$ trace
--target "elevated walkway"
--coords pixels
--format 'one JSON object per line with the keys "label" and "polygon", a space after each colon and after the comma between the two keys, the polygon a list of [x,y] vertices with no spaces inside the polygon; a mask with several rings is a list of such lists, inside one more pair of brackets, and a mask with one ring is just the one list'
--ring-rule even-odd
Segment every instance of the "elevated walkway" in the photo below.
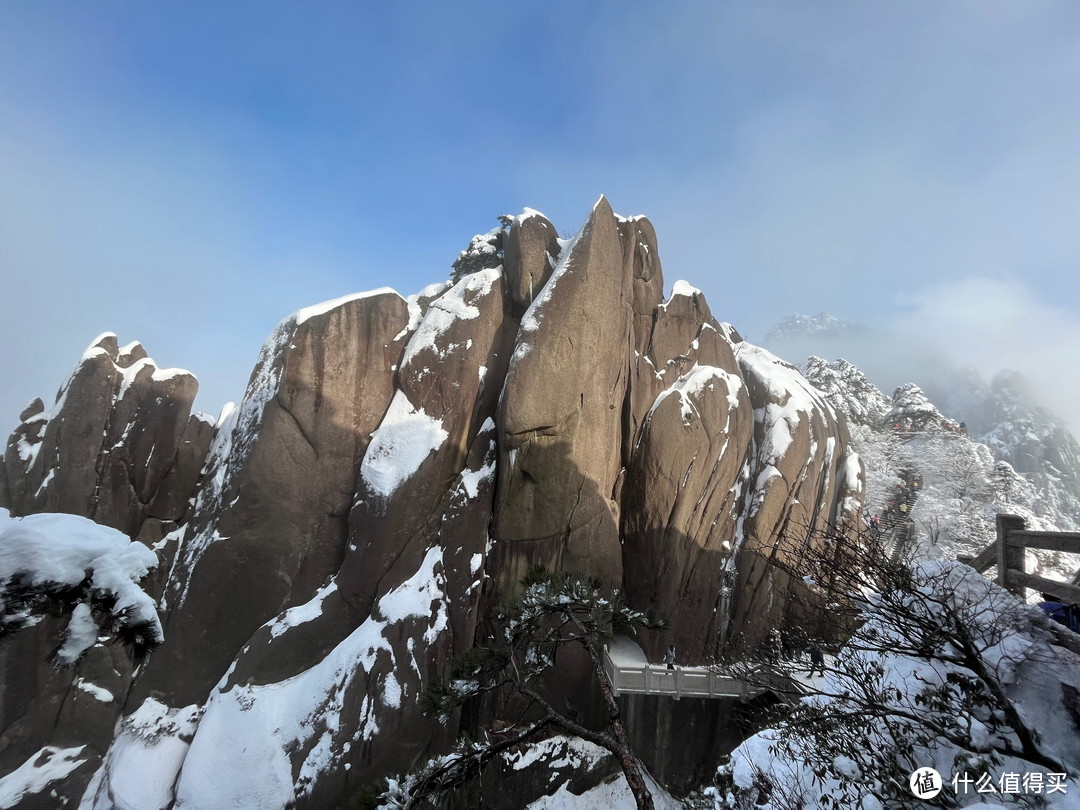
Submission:
{"label": "elevated walkway", "polygon": [[[604,645],[604,667],[616,696],[620,694],[643,694],[669,697],[726,698],[750,699],[770,691],[787,694],[811,692],[817,679],[793,680],[777,676],[770,678],[762,677],[759,682],[753,683],[727,676],[709,667],[691,667],[676,665],[673,670],[662,664],[651,664],[637,643],[629,638],[617,636]],[[771,680],[776,680],[776,688],[766,686]]]}

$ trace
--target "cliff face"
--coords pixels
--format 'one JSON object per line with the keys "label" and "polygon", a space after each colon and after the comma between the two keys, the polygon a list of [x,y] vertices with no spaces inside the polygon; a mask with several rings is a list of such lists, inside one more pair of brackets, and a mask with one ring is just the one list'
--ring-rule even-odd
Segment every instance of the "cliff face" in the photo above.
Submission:
{"label": "cliff face", "polygon": [[[454,280],[407,299],[388,289],[311,307],[284,320],[265,345],[241,405],[214,429],[188,417],[195,380],[127,362],[109,341],[87,352],[56,408],[31,408],[9,442],[0,491],[15,515],[48,509],[75,512],[147,540],[147,521],[184,521],[159,549],[167,558],[160,579],[164,642],[136,667],[110,663],[112,701],[93,724],[73,728],[58,720],[31,736],[0,728],[0,752],[12,763],[29,762],[50,746],[70,757],[47,784],[94,807],[326,806],[443,748],[460,731],[423,718],[418,702],[429,682],[473,642],[478,624],[532,564],[604,577],[637,607],[659,609],[672,620],[670,636],[642,641],[653,654],[674,642],[684,663],[701,663],[723,648],[753,643],[789,617],[785,595],[798,586],[766,561],[778,536],[857,517],[862,489],[861,468],[834,408],[793,369],[714,319],[700,291],[678,281],[667,301],[653,227],[644,217],[619,218],[601,197],[577,238],[562,241],[547,218],[529,209],[475,240],[455,264]],[[64,695],[105,665],[98,643],[68,668],[19,686],[18,665],[9,659],[2,686],[32,705],[42,691]],[[17,632],[21,660],[49,661],[63,619]]]}
{"label": "cliff face", "polygon": [[37,398],[21,414],[20,423],[7,442],[0,485],[0,504],[16,515],[44,512],[62,512],[84,516],[133,536],[145,531],[150,536],[161,533],[161,522],[178,522],[185,516],[213,431],[206,417],[190,413],[198,385],[194,375],[178,369],[159,369],[138,342],[119,348],[115,334],[105,332],[87,350],[50,410]]}

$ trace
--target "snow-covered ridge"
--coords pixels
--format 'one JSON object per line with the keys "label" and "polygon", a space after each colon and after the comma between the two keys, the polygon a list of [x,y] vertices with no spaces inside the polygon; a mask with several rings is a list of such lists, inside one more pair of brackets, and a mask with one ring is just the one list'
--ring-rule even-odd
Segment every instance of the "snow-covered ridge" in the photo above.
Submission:
{"label": "snow-covered ridge", "polygon": [[146,357],[135,362],[126,368],[121,368],[122,376],[121,385],[116,397],[117,401],[122,400],[140,373],[149,369],[152,381],[163,382],[181,376],[195,376],[186,370],[178,368],[171,368],[163,369],[158,367],[152,358]]}
{"label": "snow-covered ridge", "polygon": [[480,309],[471,303],[489,293],[493,285],[499,283],[502,275],[500,268],[490,268],[467,275],[432,301],[408,343],[401,362],[402,366],[408,365],[421,351],[434,351],[440,358],[453,347],[438,348],[437,344],[440,337],[457,321],[474,319],[480,316]]}
{"label": "snow-covered ridge", "polygon": [[372,290],[350,294],[313,305],[300,309],[290,317],[298,325],[314,317],[325,314],[333,310],[355,301],[386,294],[399,295],[396,290],[389,287],[382,287]]}
{"label": "snow-covered ridge", "polygon": [[857,367],[843,359],[830,363],[817,356],[810,356],[802,367],[803,374],[825,397],[838,413],[843,413],[852,424],[880,425],[885,421],[892,406],[889,398],[876,387]]}

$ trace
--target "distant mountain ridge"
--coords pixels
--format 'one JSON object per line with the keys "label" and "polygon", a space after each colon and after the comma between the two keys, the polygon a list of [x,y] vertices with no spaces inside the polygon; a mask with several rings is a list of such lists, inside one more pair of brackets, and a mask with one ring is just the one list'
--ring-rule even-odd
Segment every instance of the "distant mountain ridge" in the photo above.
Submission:
{"label": "distant mountain ridge", "polygon": [[[807,378],[848,421],[853,444],[865,464],[867,482],[866,503],[867,516],[881,513],[904,479],[918,473],[924,483],[910,515],[915,527],[915,540],[926,554],[953,558],[961,554],[977,554],[995,539],[995,514],[1008,512],[1023,517],[1031,530],[1070,531],[1080,529],[1080,503],[1074,493],[1070,476],[1077,469],[1070,461],[1076,442],[1066,430],[1026,399],[1016,399],[1017,387],[999,388],[983,387],[989,398],[979,400],[989,413],[1009,415],[984,436],[972,435],[962,423],[943,414],[917,385],[908,382],[886,397],[855,365],[841,359],[831,363],[812,355],[802,367]],[[1028,553],[1037,573],[1061,580],[1070,580],[1080,566],[1080,561],[1069,555],[1038,551]],[[1029,470],[1017,471],[1007,458],[1028,451]],[[1005,396],[1010,407],[1002,408],[997,398]],[[977,400],[966,400],[971,407]]]}
{"label": "distant mountain ridge", "polygon": [[[1006,462],[1033,486],[1038,495],[1033,511],[1063,531],[1080,528],[1080,445],[1061,419],[1039,404],[1037,394],[1019,370],[1000,370],[988,384],[973,367],[952,369],[945,380],[939,379],[942,370],[936,368],[931,387],[904,385],[901,389],[919,388],[918,394],[936,413],[957,423],[965,422],[968,436],[988,447],[995,460]],[[855,365],[841,358],[831,364],[815,356],[801,366],[813,384],[825,393],[830,402],[854,421],[869,425],[893,410],[901,388],[891,398],[882,393]],[[813,339],[872,332],[869,326],[843,321],[825,312],[812,317],[798,314],[783,319],[767,333],[766,345],[799,340],[800,345],[813,345]]]}
{"label": "distant mountain ridge", "polygon": [[801,313],[796,313],[783,319],[771,328],[762,341],[766,346],[791,338],[852,336],[866,333],[870,331],[869,327],[855,322],[843,321],[829,313],[822,312],[812,316]]}

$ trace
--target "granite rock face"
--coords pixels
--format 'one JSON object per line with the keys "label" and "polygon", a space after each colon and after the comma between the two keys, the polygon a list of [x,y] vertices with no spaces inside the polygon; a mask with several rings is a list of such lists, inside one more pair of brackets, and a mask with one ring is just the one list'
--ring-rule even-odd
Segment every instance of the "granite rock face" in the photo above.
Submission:
{"label": "granite rock face", "polygon": [[6,445],[4,486],[0,486],[0,503],[15,516],[40,512],[63,512],[84,516],[136,537],[148,520],[180,521],[193,494],[213,430],[204,416],[190,414],[198,385],[194,376],[180,369],[159,369],[138,342],[119,348],[115,334],[105,333],[88,348],[50,410],[37,398],[26,408]]}
{"label": "granite rock face", "polygon": [[498,422],[500,437],[499,491],[494,528],[495,539],[509,549],[499,570],[502,583],[516,582],[532,564],[600,576],[617,587],[623,579],[618,527],[620,518],[614,490],[621,465],[621,426],[627,383],[632,321],[630,279],[623,274],[622,248],[617,221],[606,200],[601,199],[546,285],[523,318],[501,397]]}
{"label": "granite rock face", "polygon": [[516,218],[506,234],[502,266],[512,313],[519,319],[545,285],[557,263],[562,249],[555,227],[544,215],[527,208],[521,216]]}
{"label": "granite rock face", "polygon": [[[108,510],[132,536],[154,537],[165,560],[151,593],[160,593],[165,640],[142,666],[121,672],[115,732],[95,732],[96,759],[48,786],[84,798],[84,807],[332,806],[444,749],[475,717],[441,726],[422,715],[419,698],[454,656],[470,648],[490,611],[534,564],[602,577],[638,607],[662,610],[672,621],[671,635],[640,641],[652,655],[673,641],[688,665],[763,637],[775,623],[791,620],[784,597],[795,588],[768,559],[779,535],[843,521],[858,513],[862,475],[843,421],[796,371],[715,319],[700,291],[678,281],[667,300],[654,230],[646,218],[620,218],[601,197],[577,237],[560,240],[548,219],[530,210],[472,241],[455,264],[451,280],[407,299],[386,289],[309,308],[285,319],[264,346],[242,403],[211,429],[178,404],[159,414],[148,405],[160,395],[117,394],[121,386],[165,386],[177,404],[188,389],[107,342],[91,350],[66,390],[87,424],[32,405],[10,442],[3,476],[10,503],[33,512],[46,470],[26,447],[83,461],[59,466],[42,497],[92,518],[84,493],[109,491]],[[114,423],[132,447],[122,455],[99,450]],[[114,479],[140,462],[130,496]],[[27,635],[30,657],[48,662],[50,650]],[[69,450],[65,441],[88,441],[97,430],[98,450]],[[146,447],[167,448],[171,464],[156,466]],[[123,433],[131,419],[157,444]],[[143,527],[149,516],[175,529],[169,534]],[[63,668],[53,677],[60,694],[72,688]],[[156,774],[140,785],[128,777],[135,771]],[[193,507],[187,487],[200,478]],[[34,755],[15,746],[8,759]]]}
{"label": "granite rock face", "polygon": [[282,322],[264,346],[235,419],[222,427],[194,512],[176,559],[165,595],[167,637],[175,640],[153,658],[140,687],[148,692],[165,691],[186,703],[198,702],[220,677],[251,634],[283,610],[306,601],[340,565],[345,555],[349,516],[356,484],[356,471],[374,430],[392,399],[394,370],[410,320],[409,302],[391,290],[302,310]]}

